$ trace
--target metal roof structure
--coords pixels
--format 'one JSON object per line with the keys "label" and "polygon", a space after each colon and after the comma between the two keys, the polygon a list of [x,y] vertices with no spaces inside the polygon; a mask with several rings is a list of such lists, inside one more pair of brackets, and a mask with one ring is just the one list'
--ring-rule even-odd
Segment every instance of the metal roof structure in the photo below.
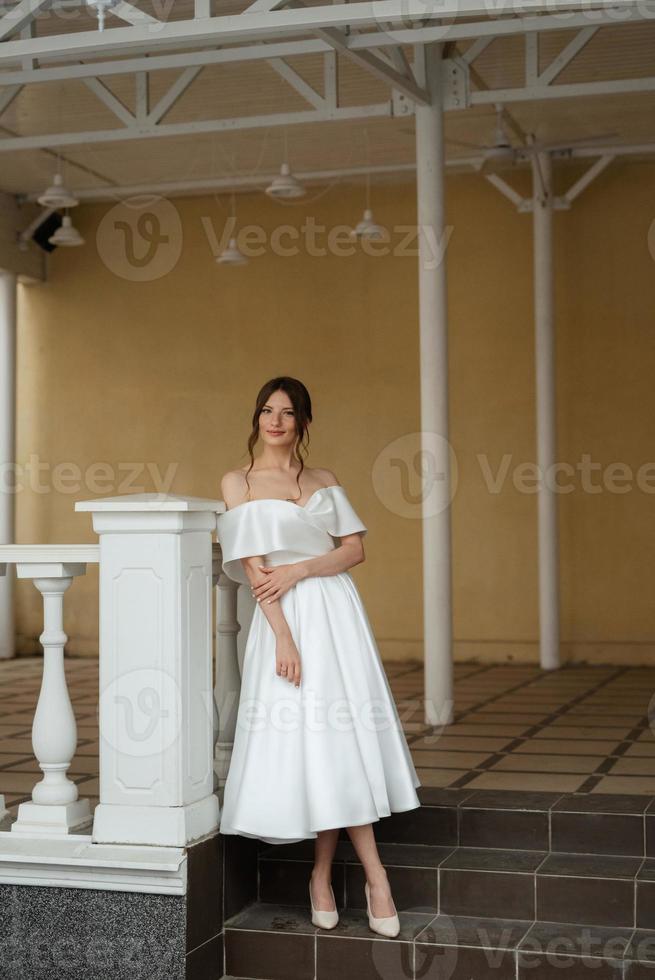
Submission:
{"label": "metal roof structure", "polygon": [[[426,43],[443,41],[444,101],[448,168],[499,171],[528,159],[522,151],[534,133],[562,158],[593,157],[607,162],[619,153],[648,158],[655,147],[655,8],[645,0],[518,0],[508,3],[474,0],[379,0],[329,4],[296,0],[215,0],[157,0],[136,4],[108,0],[103,31],[87,0],[19,0],[0,19],[0,189],[33,200],[53,166],[52,154],[61,156],[80,199],[108,199],[146,189],[179,194],[260,186],[279,169],[284,133],[296,173],[313,182],[370,173],[372,179],[404,177],[415,168],[414,119],[416,106],[426,103],[426,92],[417,81],[416,52]],[[516,151],[510,160],[489,161],[482,147],[492,144],[497,108]]]}

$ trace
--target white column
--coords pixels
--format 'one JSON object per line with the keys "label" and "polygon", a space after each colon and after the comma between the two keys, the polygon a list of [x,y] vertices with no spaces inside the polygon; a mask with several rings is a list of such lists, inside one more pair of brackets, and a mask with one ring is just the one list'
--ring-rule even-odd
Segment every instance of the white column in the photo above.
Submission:
{"label": "white column", "polygon": [[537,457],[540,477],[538,487],[538,559],[539,595],[540,662],[543,669],[554,669],[560,665],[559,644],[559,565],[557,496],[549,476],[556,458],[556,400],[555,377],[553,252],[552,229],[552,171],[551,158],[549,152],[539,152],[532,157],[533,191],[533,239],[534,291]]}
{"label": "white column", "polygon": [[[16,297],[17,279],[15,274],[0,270],[0,544],[12,544],[15,538],[15,494],[13,490],[14,474],[12,467],[15,462],[16,374]],[[0,575],[0,658],[11,658],[15,656],[14,584],[15,577],[13,565],[8,565],[5,575]]]}
{"label": "white column", "polygon": [[417,47],[415,62],[417,81],[431,93],[432,105],[415,105],[417,180],[417,212],[419,231],[419,302],[421,413],[421,441],[424,464],[439,480],[423,497],[423,612],[424,634],[425,720],[429,724],[449,724],[453,717],[452,617],[450,475],[448,402],[447,305],[445,216],[442,42]]}
{"label": "white column", "polygon": [[17,564],[18,578],[32,578],[44,601],[44,629],[40,637],[44,652],[42,682],[32,728],[32,742],[35,756],[44,775],[34,788],[31,801],[19,805],[17,818],[11,827],[11,832],[36,837],[62,836],[91,823],[92,815],[88,799],[79,799],[78,786],[66,775],[77,748],[77,726],[68,690],[64,666],[64,649],[67,637],[63,629],[63,598],[75,575],[85,575],[86,564],[49,563],[40,565],[26,562]]}
{"label": "white column", "polygon": [[93,841],[182,846],[218,828],[219,802],[213,791],[212,586],[212,536],[221,502],[202,498],[147,493],[76,502],[75,510],[92,512],[94,529],[100,536],[100,688],[99,711],[100,739],[100,801],[94,813]]}

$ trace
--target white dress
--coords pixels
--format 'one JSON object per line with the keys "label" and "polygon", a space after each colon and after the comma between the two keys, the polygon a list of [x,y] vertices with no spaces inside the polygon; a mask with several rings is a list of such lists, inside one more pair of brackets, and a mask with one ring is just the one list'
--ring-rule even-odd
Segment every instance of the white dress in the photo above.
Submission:
{"label": "white dress", "polygon": [[[220,831],[282,844],[316,837],[319,830],[366,824],[393,813],[420,807],[416,789],[420,784],[364,606],[351,575],[347,572],[304,578],[278,599],[301,658],[301,679],[299,688],[275,672],[275,634],[259,603],[255,607],[245,647],[235,738],[224,793]],[[339,536],[368,531],[352,507],[341,484],[318,489],[303,506],[281,499],[254,499],[217,515],[217,535],[221,546],[223,571],[233,580],[250,585],[240,558],[261,555],[266,566],[290,563],[325,554],[339,545]]]}

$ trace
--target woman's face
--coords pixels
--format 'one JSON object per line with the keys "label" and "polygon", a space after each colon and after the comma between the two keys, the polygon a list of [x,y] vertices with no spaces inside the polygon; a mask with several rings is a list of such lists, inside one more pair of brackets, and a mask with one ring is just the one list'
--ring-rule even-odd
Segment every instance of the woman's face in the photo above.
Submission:
{"label": "woman's face", "polygon": [[259,433],[264,442],[271,445],[285,445],[292,444],[295,439],[296,431],[295,413],[290,399],[287,393],[281,390],[277,390],[271,394],[262,409],[259,418]]}

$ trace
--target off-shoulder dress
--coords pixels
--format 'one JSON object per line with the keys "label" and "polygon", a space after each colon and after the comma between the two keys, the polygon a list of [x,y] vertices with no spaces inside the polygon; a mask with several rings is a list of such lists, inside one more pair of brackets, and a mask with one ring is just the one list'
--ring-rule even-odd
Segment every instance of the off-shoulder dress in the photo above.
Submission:
{"label": "off-shoulder dress", "polygon": [[[420,784],[366,611],[352,576],[347,572],[304,578],[280,597],[281,607],[301,657],[302,673],[299,688],[275,672],[275,634],[259,603],[255,607],[245,647],[234,744],[225,786],[219,831],[282,844],[316,837],[319,830],[371,823],[392,813],[420,807],[416,789]],[[279,498],[249,500],[218,515],[216,532],[221,546],[223,571],[234,581],[250,585],[240,558],[263,555],[263,564],[271,566],[323,555],[338,546],[343,535],[368,532],[340,484],[315,490],[304,506]]]}

